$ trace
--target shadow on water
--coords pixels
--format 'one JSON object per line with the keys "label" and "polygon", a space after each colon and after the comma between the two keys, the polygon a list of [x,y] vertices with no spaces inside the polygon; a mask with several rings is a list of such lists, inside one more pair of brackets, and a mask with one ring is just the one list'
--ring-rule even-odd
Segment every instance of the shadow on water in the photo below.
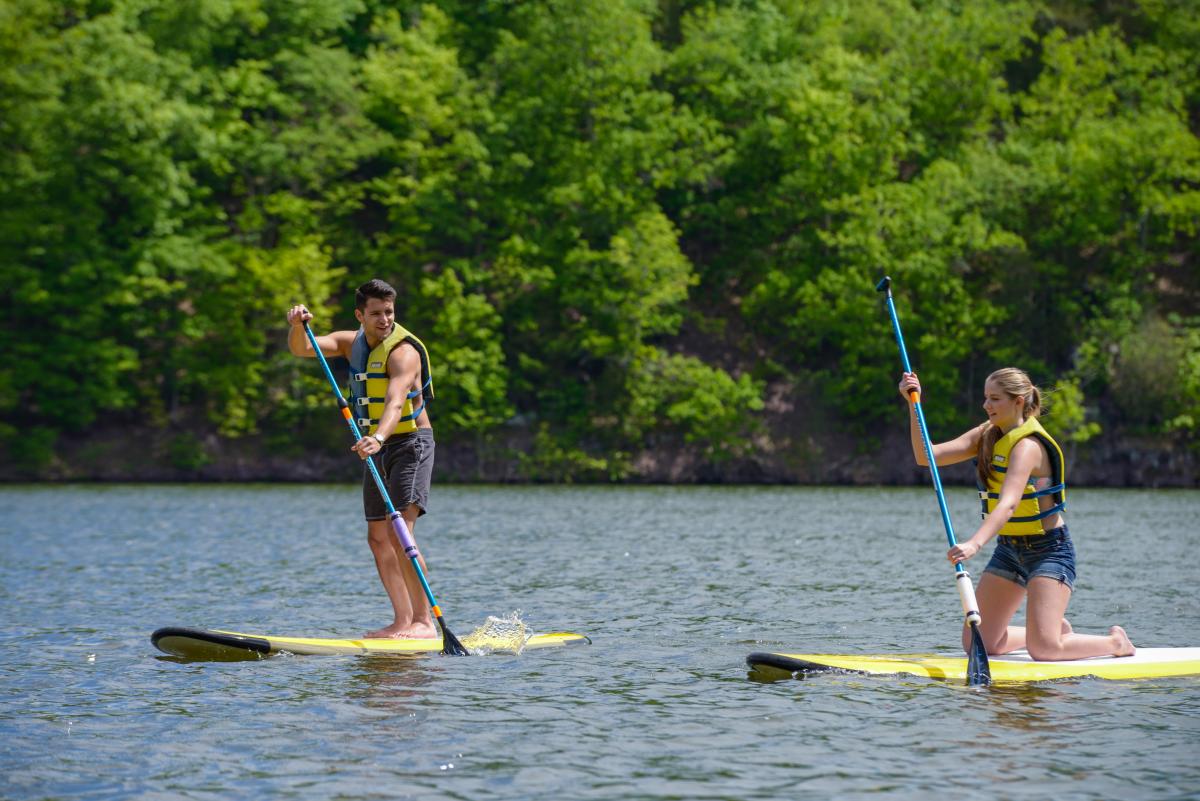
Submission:
{"label": "shadow on water", "polygon": [[156,661],[183,665],[198,664],[213,662],[242,662],[249,661],[253,662],[262,661],[270,657],[260,654],[246,652],[232,653],[225,655],[215,655],[204,658],[193,658],[164,654],[154,655]]}

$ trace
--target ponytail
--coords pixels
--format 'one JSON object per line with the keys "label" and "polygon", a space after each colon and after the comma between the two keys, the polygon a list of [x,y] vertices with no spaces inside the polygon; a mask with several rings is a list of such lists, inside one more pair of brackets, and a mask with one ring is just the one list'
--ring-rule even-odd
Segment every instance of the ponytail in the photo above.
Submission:
{"label": "ponytail", "polygon": [[1003,433],[1000,428],[990,422],[986,423],[980,438],[979,449],[976,464],[977,475],[981,485],[987,486],[990,479],[994,477],[994,472],[992,468],[992,461],[995,445]]}

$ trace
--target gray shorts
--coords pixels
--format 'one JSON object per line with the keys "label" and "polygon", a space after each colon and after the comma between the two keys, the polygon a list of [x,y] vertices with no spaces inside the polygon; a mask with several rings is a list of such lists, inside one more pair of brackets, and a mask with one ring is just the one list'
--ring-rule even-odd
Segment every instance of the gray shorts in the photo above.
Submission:
{"label": "gray shorts", "polygon": [[[372,457],[387,489],[391,501],[396,510],[402,512],[411,504],[417,504],[420,516],[426,513],[433,469],[435,445],[432,428],[421,428],[413,432],[392,437],[387,440],[380,453]],[[364,463],[363,501],[365,517],[368,521],[386,520],[388,516],[386,507],[369,469]]]}

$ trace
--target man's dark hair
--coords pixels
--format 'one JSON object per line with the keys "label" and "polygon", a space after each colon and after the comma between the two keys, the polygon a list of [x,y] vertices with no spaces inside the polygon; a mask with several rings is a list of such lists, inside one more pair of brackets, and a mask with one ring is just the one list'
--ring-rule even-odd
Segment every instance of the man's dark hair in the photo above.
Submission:
{"label": "man's dark hair", "polygon": [[393,287],[380,279],[372,279],[357,288],[355,300],[357,310],[364,311],[368,298],[374,298],[382,300],[395,300],[397,293]]}

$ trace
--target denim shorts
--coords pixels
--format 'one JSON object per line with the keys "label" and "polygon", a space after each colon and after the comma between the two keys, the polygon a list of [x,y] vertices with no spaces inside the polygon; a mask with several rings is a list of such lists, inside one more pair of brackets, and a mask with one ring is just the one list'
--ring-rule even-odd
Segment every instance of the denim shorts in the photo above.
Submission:
{"label": "denim shorts", "polygon": [[1076,558],[1075,551],[1066,524],[1038,535],[1020,536],[1000,536],[992,556],[984,571],[1026,587],[1029,579],[1040,576],[1053,578],[1073,589],[1073,585],[1076,578]]}

